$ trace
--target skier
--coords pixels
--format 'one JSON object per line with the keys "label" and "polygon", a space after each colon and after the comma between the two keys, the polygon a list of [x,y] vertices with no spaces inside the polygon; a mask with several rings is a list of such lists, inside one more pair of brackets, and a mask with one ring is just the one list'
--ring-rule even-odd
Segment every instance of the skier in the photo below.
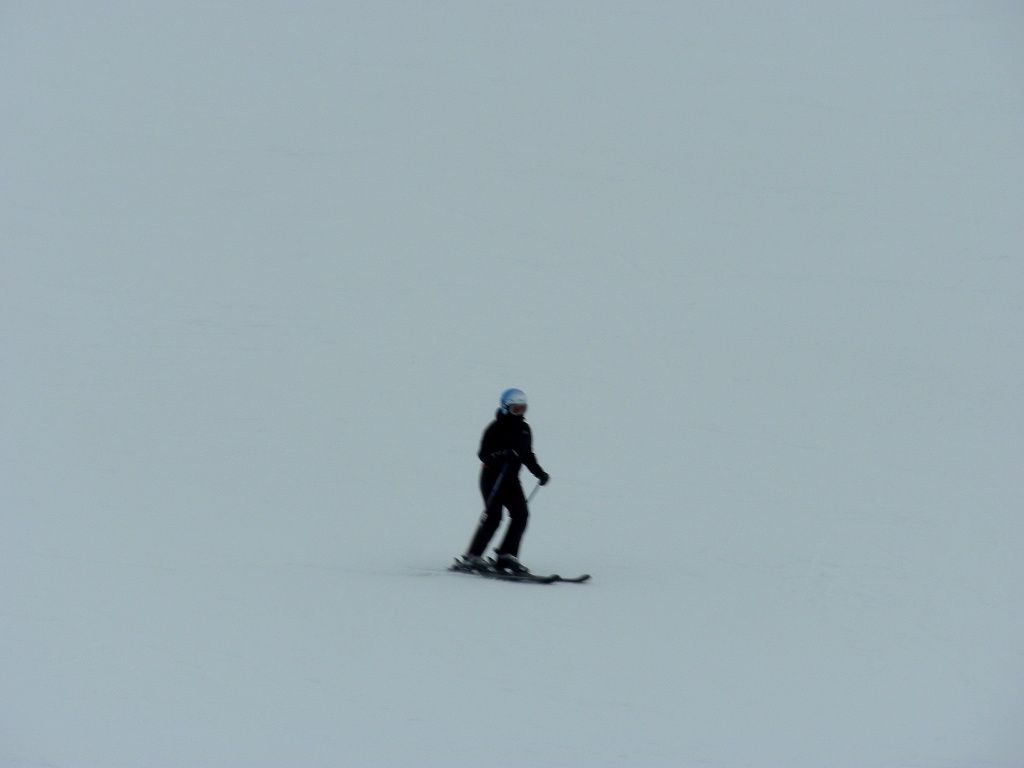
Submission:
{"label": "skier", "polygon": [[[473,539],[466,553],[457,561],[460,568],[467,570],[485,570],[489,568],[516,573],[529,573],[518,559],[519,548],[528,520],[528,506],[518,477],[521,466],[525,465],[543,487],[550,481],[550,475],[541,468],[533,452],[531,428],[524,418],[527,407],[527,399],[524,392],[515,388],[505,390],[500,396],[500,406],[495,415],[495,420],[484,430],[478,455],[483,464],[480,477],[480,487],[485,503],[485,508]],[[502,520],[503,508],[509,511],[510,525],[492,563],[485,561],[482,556]]]}

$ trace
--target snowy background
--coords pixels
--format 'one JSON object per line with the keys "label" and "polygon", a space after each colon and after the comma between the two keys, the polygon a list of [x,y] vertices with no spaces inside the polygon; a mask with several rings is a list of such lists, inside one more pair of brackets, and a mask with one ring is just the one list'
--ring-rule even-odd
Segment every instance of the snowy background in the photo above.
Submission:
{"label": "snowy background", "polygon": [[[4,768],[208,768],[462,765],[723,768],[1007,768],[1024,766],[1024,507],[1020,471],[1024,442],[1024,7],[1015,0],[820,2],[156,2],[103,1],[0,4],[0,765]],[[587,586],[506,584],[443,572],[467,544],[479,513],[477,443],[504,387],[526,389],[539,458],[554,480],[536,496],[522,558],[537,571],[594,574]]]}

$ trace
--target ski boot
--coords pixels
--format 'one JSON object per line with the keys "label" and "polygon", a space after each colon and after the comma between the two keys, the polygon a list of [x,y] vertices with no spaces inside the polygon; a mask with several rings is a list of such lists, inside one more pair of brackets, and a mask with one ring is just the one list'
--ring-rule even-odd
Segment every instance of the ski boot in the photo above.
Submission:
{"label": "ski boot", "polygon": [[454,569],[467,572],[472,572],[489,571],[491,568],[490,564],[483,558],[479,556],[471,554],[467,554],[455,559]]}
{"label": "ski boot", "polygon": [[496,557],[492,562],[492,566],[495,571],[509,573],[515,575],[527,575],[530,573],[529,569],[522,564],[516,556],[502,553],[498,553]]}

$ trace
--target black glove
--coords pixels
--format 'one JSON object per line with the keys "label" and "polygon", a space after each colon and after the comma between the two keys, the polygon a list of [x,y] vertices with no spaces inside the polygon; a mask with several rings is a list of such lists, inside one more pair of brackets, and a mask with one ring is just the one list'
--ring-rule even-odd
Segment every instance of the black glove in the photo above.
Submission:
{"label": "black glove", "polygon": [[538,478],[540,486],[545,486],[550,480],[550,476],[547,472],[542,472]]}

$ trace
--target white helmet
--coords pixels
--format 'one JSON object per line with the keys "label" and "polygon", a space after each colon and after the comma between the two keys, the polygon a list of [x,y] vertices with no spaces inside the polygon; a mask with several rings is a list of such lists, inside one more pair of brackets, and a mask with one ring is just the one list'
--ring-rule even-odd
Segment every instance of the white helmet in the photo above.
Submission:
{"label": "white helmet", "polygon": [[527,405],[527,398],[524,392],[515,388],[511,388],[502,392],[500,399],[500,409],[503,414],[521,416],[526,413]]}

